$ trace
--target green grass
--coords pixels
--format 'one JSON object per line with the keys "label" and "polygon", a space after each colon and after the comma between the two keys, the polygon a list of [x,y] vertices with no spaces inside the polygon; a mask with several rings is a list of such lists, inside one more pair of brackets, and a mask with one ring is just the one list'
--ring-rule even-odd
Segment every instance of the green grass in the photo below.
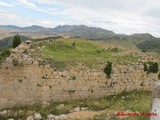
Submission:
{"label": "green grass", "polygon": [[[102,64],[103,63],[109,61],[123,60],[130,61],[136,61],[137,59],[136,57],[130,56],[112,56],[113,53],[122,52],[122,50],[118,49],[114,49],[111,51],[105,51],[103,46],[90,41],[78,39],[59,39],[56,41],[63,41],[64,43],[64,45],[56,45],[46,44],[44,48],[40,51],[40,53],[43,57],[43,58],[48,60],[48,61],[54,65],[57,65],[56,68],[61,67],[61,66],[58,65],[63,65],[62,67],[66,67],[68,65],[75,65],[80,62],[90,67],[96,67],[99,63],[100,60]],[[72,44],[74,40],[76,43],[76,48],[74,48],[73,49]],[[58,63],[60,64],[57,64]]]}
{"label": "green grass", "polygon": [[0,52],[0,62],[1,62],[7,58],[9,56],[10,56],[11,53],[10,50],[6,49]]}
{"label": "green grass", "polygon": [[[74,100],[63,102],[53,102],[48,106],[36,105],[32,105],[20,107],[17,107],[11,109],[16,112],[16,111],[23,110],[24,112],[20,114],[17,115],[19,116],[14,116],[4,117],[0,116],[0,118],[1,120],[5,120],[10,117],[17,119],[20,118],[23,120],[25,120],[27,116],[28,116],[34,113],[34,112],[38,112],[44,117],[51,113],[57,115],[58,115],[70,112],[68,111],[76,107],[87,107],[91,110],[96,111],[100,110],[123,111],[130,110],[134,112],[136,111],[141,112],[148,112],[150,111],[151,93],[152,92],[146,91],[133,91],[129,92],[124,92],[115,96],[110,96],[101,98],[93,99],[78,100]],[[147,118],[148,117],[143,117],[139,116],[141,117],[132,117],[124,119],[125,120],[132,120],[133,118],[136,120],[146,120]],[[56,105],[57,106],[60,104],[64,104],[64,107],[60,109],[56,109]],[[100,116],[95,116],[95,120],[99,120],[98,119],[106,116],[105,114]],[[124,99],[121,98],[124,97]],[[101,120],[103,120],[102,118]],[[140,118],[142,119],[139,119]]]}

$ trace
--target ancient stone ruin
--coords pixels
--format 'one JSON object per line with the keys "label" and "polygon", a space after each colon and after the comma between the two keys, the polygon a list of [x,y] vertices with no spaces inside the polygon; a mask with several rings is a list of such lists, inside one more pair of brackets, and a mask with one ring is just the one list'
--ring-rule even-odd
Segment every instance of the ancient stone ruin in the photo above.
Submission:
{"label": "ancient stone ruin", "polygon": [[57,70],[57,71],[50,67],[50,64],[41,64],[42,60],[36,56],[32,55],[33,49],[31,49],[32,45],[31,41],[27,41],[22,43],[19,47],[13,49],[11,55],[3,63],[0,67],[0,109],[11,107],[18,105],[22,105],[38,103],[46,104],[51,101],[63,101],[71,99],[76,99],[93,98],[111,95],[123,92],[123,91],[138,90],[142,89],[143,90],[150,90],[152,87],[152,81],[157,81],[158,77],[157,73],[153,73],[147,74],[144,70],[143,60],[135,62],[123,62],[123,61],[112,63],[112,68],[113,68],[111,77],[107,78],[105,73],[103,72],[105,64],[100,67],[101,68],[95,69],[91,69],[81,64],[76,67],[70,67],[69,69],[65,69],[61,71]]}

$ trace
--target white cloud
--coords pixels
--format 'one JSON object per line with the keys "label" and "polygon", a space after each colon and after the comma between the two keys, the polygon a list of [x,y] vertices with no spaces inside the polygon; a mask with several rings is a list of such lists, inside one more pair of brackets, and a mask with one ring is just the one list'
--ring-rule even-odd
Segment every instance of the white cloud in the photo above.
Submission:
{"label": "white cloud", "polygon": [[[71,21],[70,24],[85,24],[91,26],[101,27],[107,29],[112,30],[118,33],[124,33],[128,34],[137,33],[141,33],[145,32],[151,33],[157,36],[160,36],[159,32],[158,28],[159,29],[158,25],[160,25],[160,18],[158,18],[158,14],[160,17],[160,9],[156,10],[156,14],[154,14],[150,11],[156,8],[160,7],[160,1],[154,0],[139,0],[141,1],[135,0],[103,0],[99,1],[95,0],[84,0],[86,1],[78,0],[33,0],[36,2],[48,4],[59,5],[63,6],[65,9],[64,8],[63,14],[68,17],[74,19],[74,21]],[[106,21],[110,21],[111,22],[106,22]],[[100,22],[97,21],[102,21]]]}
{"label": "white cloud", "polygon": [[39,7],[35,4],[32,2],[27,1],[29,0],[18,0],[19,2],[20,3],[31,9],[44,13],[51,14],[63,14],[61,12],[57,11],[57,10],[52,8],[51,10],[51,8],[49,9],[50,8],[43,9]]}
{"label": "white cloud", "polygon": [[25,26],[38,25],[46,27],[52,27],[56,26],[60,24],[64,25],[65,23],[62,21],[52,21],[46,20],[34,19],[27,17],[29,18],[24,18],[19,16],[16,14],[6,11],[0,9],[0,13],[1,25],[5,25],[9,23],[10,25]]}
{"label": "white cloud", "polygon": [[15,7],[13,5],[3,2],[0,1],[0,6],[9,7]]}
{"label": "white cloud", "polygon": [[33,3],[26,0],[18,0],[19,2],[20,3],[24,5],[26,6],[24,7],[27,7],[37,11],[44,12],[43,10],[39,8]]}

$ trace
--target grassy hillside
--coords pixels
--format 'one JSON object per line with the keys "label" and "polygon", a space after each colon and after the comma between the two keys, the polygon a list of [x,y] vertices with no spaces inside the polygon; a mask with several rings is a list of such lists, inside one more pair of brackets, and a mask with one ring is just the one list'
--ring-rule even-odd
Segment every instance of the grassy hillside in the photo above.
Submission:
{"label": "grassy hillside", "polygon": [[156,40],[148,41],[144,41],[138,44],[137,47],[143,51],[144,52],[156,52],[160,54],[160,39],[154,39]]}
{"label": "grassy hillside", "polygon": [[[100,44],[97,44],[92,41],[88,41],[81,39],[57,39],[58,42],[63,42],[63,45],[53,44],[37,44],[39,45],[34,47],[36,48],[40,46],[43,46],[41,50],[37,50],[43,57],[51,62],[51,64],[56,65],[63,65],[72,64],[72,65],[80,62],[85,64],[91,67],[95,67],[97,64],[102,63],[109,61],[123,60],[132,61],[136,61],[137,59],[136,57],[130,56],[114,56],[111,54],[122,52],[124,51],[118,48],[114,48],[110,50],[105,50],[103,44],[103,48]],[[71,46],[74,40],[76,44],[76,46],[75,48]]]}
{"label": "grassy hillside", "polygon": [[134,35],[130,35],[128,36],[126,35],[114,37],[111,39],[105,40],[105,44],[106,43],[110,45],[119,46],[132,50],[138,50],[139,52],[139,48],[137,46],[138,44],[144,41],[152,41],[156,39],[158,39],[149,34],[132,34]]}

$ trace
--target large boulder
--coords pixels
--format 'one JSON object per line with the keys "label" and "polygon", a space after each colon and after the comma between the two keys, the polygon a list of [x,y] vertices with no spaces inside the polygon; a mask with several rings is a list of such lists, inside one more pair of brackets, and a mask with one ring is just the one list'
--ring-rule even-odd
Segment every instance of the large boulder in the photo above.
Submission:
{"label": "large boulder", "polygon": [[34,120],[34,116],[32,115],[30,116],[28,116],[26,120]]}
{"label": "large boulder", "polygon": [[38,113],[34,113],[34,119],[37,120],[41,120],[42,118],[41,114]]}

